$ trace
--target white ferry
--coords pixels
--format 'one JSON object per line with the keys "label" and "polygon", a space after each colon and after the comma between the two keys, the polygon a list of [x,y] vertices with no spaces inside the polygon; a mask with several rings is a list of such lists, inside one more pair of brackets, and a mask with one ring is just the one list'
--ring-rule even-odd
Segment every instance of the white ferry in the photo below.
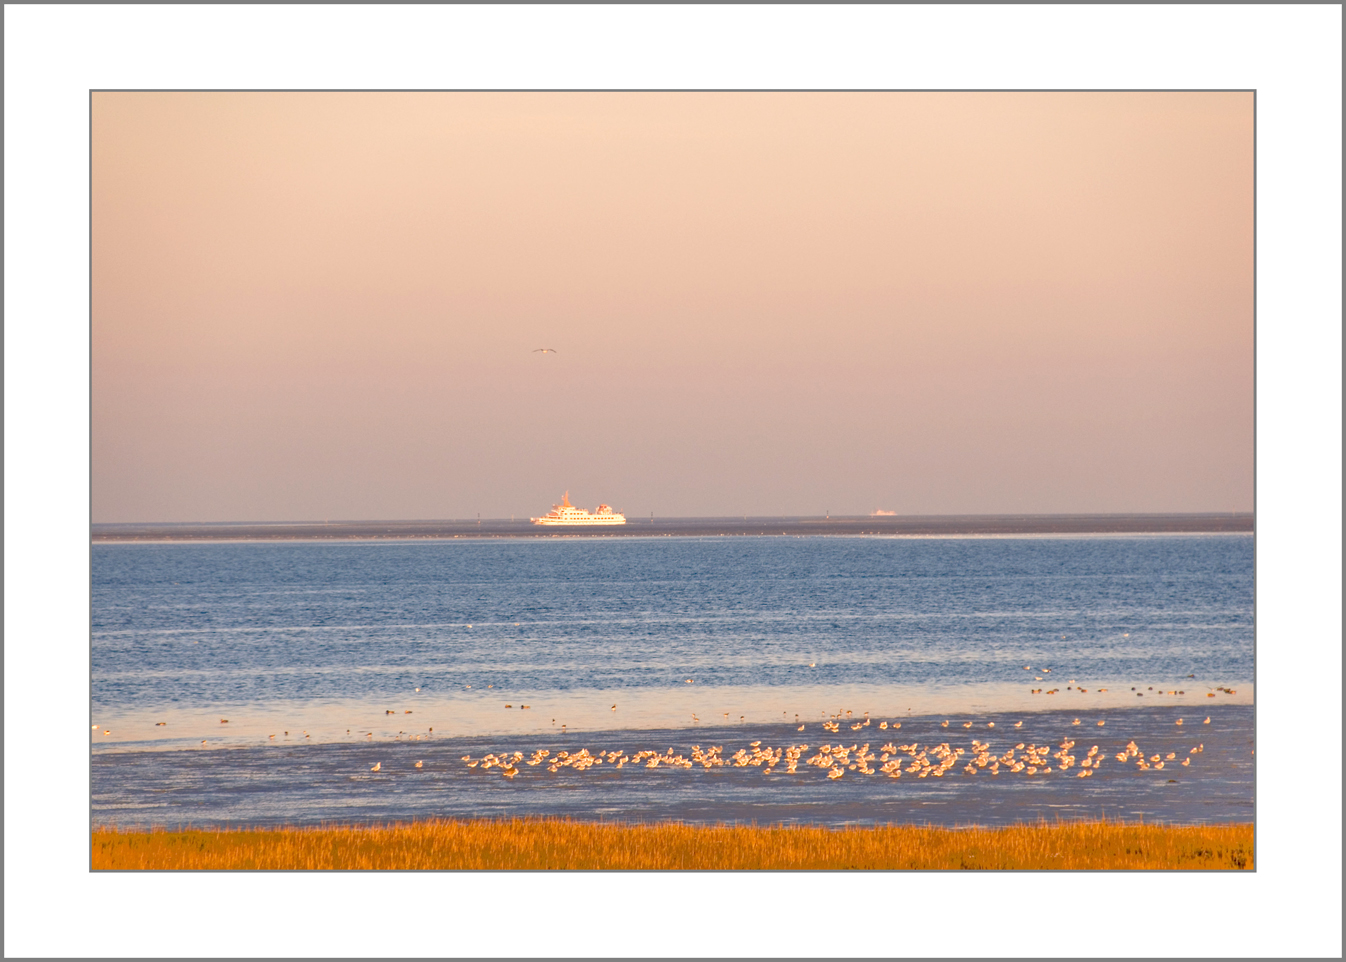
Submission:
{"label": "white ferry", "polygon": [[567,490],[560,505],[553,505],[552,511],[542,517],[529,518],[532,523],[542,525],[605,525],[626,524],[625,515],[615,511],[608,505],[602,504],[592,513],[584,509],[578,508],[570,504]]}

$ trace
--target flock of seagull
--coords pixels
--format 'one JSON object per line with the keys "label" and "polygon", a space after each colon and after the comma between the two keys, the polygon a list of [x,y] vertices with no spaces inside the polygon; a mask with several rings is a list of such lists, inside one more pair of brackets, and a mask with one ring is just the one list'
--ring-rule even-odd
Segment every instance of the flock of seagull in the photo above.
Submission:
{"label": "flock of seagull", "polygon": [[[1146,691],[1151,692],[1159,696],[1167,695],[1172,696],[1179,696],[1186,695],[1186,691],[1180,689],[1155,691],[1153,686],[1147,686]],[[1034,675],[1034,681],[1044,681],[1044,676],[1051,673],[1053,669],[1042,667],[1035,668],[1025,665],[1022,670],[1042,672],[1042,675]],[[1216,690],[1229,695],[1237,694],[1236,690],[1221,686],[1217,686],[1207,692],[1206,697],[1214,699]],[[1075,691],[1079,693],[1088,693],[1091,689],[1079,686],[1075,679],[1070,679],[1066,687],[1067,691]],[[1030,694],[1035,695],[1039,694],[1054,695],[1062,690],[1058,687],[1049,689],[1037,688],[1030,690]],[[1138,686],[1132,686],[1130,690],[1135,693],[1137,697],[1144,697],[1145,692],[1138,690]],[[1103,687],[1092,689],[1096,693],[1107,693],[1110,689]],[[1195,674],[1189,674],[1187,678],[1195,678]],[[1129,637],[1129,633],[1122,636]]]}
{"label": "flock of seagull", "polygon": [[[496,772],[505,779],[514,780],[524,765],[556,774],[565,768],[579,773],[604,766],[618,771],[625,767],[682,769],[757,768],[763,775],[800,773],[800,764],[820,770],[832,782],[852,773],[863,776],[941,778],[959,766],[964,776],[981,773],[1032,776],[1069,773],[1076,778],[1089,778],[1102,768],[1110,753],[1117,763],[1133,762],[1136,771],[1163,771],[1168,764],[1189,768],[1194,757],[1204,752],[1204,743],[1198,743],[1180,759],[1176,751],[1146,754],[1133,739],[1114,754],[1093,745],[1075,755],[1076,740],[1067,735],[1056,746],[1019,742],[997,754],[988,741],[972,738],[970,748],[955,747],[948,742],[922,746],[918,740],[896,745],[895,739],[873,750],[870,744],[822,744],[811,751],[808,743],[771,748],[758,740],[726,757],[723,746],[693,746],[687,756],[670,748],[663,752],[646,749],[629,753],[621,749],[570,752],[539,749],[527,754],[519,751],[460,757],[466,767],[482,772]],[[900,730],[901,722],[879,722],[880,729]],[[824,723],[824,730],[836,733],[840,723],[834,719]],[[867,718],[849,727],[857,730],[872,723]],[[373,772],[381,771],[381,762],[371,767]],[[421,769],[424,760],[417,760],[413,767]],[[1071,726],[1084,724],[1076,718]],[[1181,717],[1174,726],[1184,725]],[[950,727],[947,719],[940,726]]]}

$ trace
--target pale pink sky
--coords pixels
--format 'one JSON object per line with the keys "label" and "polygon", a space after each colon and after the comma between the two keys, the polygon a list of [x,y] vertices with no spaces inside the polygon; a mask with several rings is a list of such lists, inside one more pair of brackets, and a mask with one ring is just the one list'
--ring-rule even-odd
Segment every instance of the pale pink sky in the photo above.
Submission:
{"label": "pale pink sky", "polygon": [[95,521],[280,520],[523,516],[545,510],[566,488],[583,507],[603,501],[634,515],[949,513],[1251,510],[1253,482],[1253,154],[1251,94],[598,93],[594,94],[116,94],[93,96],[93,513]]}

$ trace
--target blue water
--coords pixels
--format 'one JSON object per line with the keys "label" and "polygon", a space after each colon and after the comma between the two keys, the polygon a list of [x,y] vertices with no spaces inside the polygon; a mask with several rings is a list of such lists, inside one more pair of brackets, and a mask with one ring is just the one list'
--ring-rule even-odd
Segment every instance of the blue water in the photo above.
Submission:
{"label": "blue water", "polygon": [[[667,743],[743,732],[821,741],[821,721],[875,722],[853,737],[880,744],[879,720],[923,730],[949,715],[1006,726],[1024,718],[1070,730],[1067,715],[1108,721],[1107,736],[1122,736],[1124,722],[1155,737],[1179,716],[1222,709],[1232,751],[1243,751],[1252,736],[1250,710],[1253,673],[1253,538],[1245,535],[973,538],[660,538],[307,543],[98,544],[93,547],[92,691],[96,810],[108,822],[130,794],[154,789],[141,769],[179,751],[227,755],[256,786],[279,751],[309,751],[317,770],[391,746],[452,758],[462,745],[549,746],[640,731]],[[255,795],[224,817],[261,819],[282,795]],[[1240,813],[1251,806],[1251,764],[1235,789],[1221,783]],[[290,786],[276,818],[316,809]]]}

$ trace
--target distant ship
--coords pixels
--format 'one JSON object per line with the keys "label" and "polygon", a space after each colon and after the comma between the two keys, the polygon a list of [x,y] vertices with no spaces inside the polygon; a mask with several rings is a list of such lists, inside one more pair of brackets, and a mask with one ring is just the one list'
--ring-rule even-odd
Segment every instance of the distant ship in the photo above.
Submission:
{"label": "distant ship", "polygon": [[553,505],[552,511],[542,517],[529,518],[532,523],[542,525],[605,525],[626,524],[626,517],[605,504],[601,504],[593,513],[570,504],[567,490],[560,505]]}

